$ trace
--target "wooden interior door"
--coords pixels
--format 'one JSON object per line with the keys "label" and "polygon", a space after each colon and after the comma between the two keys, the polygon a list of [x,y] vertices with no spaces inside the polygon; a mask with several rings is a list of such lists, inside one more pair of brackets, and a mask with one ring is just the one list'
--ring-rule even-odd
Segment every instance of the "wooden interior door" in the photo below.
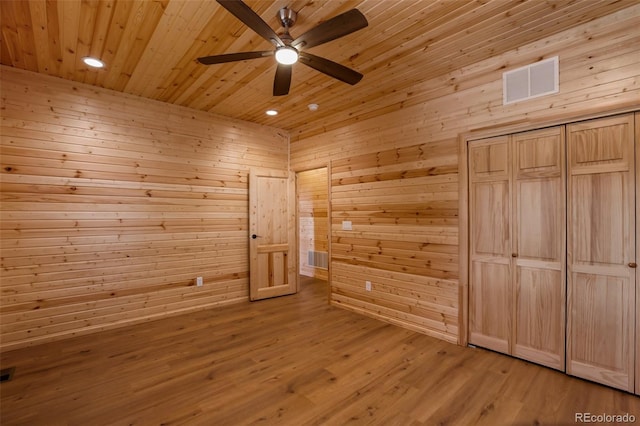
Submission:
{"label": "wooden interior door", "polygon": [[634,367],[635,295],[636,269],[632,268],[635,261],[635,207],[633,114],[596,120],[569,125],[567,138],[569,163],[568,198],[568,314],[567,337],[567,373],[629,391],[634,389]]}
{"label": "wooden interior door", "polygon": [[566,248],[565,228],[566,212],[565,157],[564,126],[512,135],[513,169],[512,271],[514,324],[512,329],[513,355],[563,371],[565,366]]}
{"label": "wooden interior door", "polygon": [[511,192],[509,138],[507,136],[474,141],[469,144],[470,255],[469,294],[469,343],[510,354],[510,343],[512,308],[510,257],[511,238],[510,233],[510,196]]}
{"label": "wooden interior door", "polygon": [[257,300],[295,293],[297,291],[295,211],[295,198],[293,192],[295,188],[293,180],[287,171],[260,169],[252,169],[250,173],[249,186],[250,220],[250,300]]}

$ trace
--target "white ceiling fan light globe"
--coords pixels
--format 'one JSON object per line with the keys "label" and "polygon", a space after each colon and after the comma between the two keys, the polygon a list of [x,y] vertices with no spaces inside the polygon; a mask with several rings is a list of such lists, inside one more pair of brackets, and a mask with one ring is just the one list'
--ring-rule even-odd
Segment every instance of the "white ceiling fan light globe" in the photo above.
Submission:
{"label": "white ceiling fan light globe", "polygon": [[290,65],[296,63],[299,57],[298,52],[295,48],[289,46],[285,46],[277,49],[275,53],[275,57],[277,62],[283,65]]}

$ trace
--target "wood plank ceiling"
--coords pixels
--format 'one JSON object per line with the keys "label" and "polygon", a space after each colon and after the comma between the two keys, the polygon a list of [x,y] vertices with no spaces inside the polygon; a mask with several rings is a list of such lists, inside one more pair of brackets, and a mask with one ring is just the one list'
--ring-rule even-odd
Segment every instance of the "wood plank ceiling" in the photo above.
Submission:
{"label": "wood plank ceiling", "polygon": [[[635,4],[637,0],[321,0],[247,0],[248,4],[274,29],[280,29],[275,13],[286,5],[300,13],[291,32],[294,38],[329,18],[356,7],[368,18],[369,27],[340,39],[312,48],[310,52],[346,65],[364,74],[364,79],[355,86],[350,86],[300,64],[295,64],[290,95],[272,97],[275,58],[271,57],[230,64],[204,66],[195,61],[196,57],[226,53],[270,49],[271,45],[212,0],[1,0],[0,4],[2,39],[0,44],[2,64],[258,123],[270,125],[302,133],[321,123],[374,116],[414,103],[428,100],[429,95],[413,96],[412,88],[424,81],[442,79],[442,85],[457,84],[443,77],[450,72]],[[101,58],[107,66],[101,70],[90,69],[80,61],[85,55]],[[281,112],[277,117],[266,117],[265,109],[276,108]],[[320,104],[318,111],[310,112],[306,106],[311,103]]]}

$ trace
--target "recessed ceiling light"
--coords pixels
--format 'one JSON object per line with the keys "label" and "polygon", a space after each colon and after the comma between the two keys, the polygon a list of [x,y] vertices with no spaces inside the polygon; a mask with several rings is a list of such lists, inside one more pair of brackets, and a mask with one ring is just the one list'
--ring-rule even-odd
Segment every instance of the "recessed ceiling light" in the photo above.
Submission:
{"label": "recessed ceiling light", "polygon": [[104,63],[98,59],[90,57],[86,57],[82,59],[85,64],[92,67],[96,68],[100,68],[104,67]]}
{"label": "recessed ceiling light", "polygon": [[313,103],[308,105],[308,109],[311,111],[317,111],[319,107],[319,105],[315,103]]}
{"label": "recessed ceiling light", "polygon": [[278,113],[278,111],[273,109],[271,109],[266,111],[266,114],[270,116],[276,116]]}

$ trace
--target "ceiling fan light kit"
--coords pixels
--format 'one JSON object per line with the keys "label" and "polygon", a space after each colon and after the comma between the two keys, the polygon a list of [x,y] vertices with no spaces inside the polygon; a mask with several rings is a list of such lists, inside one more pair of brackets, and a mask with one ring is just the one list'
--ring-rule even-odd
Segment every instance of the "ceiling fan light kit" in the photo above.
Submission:
{"label": "ceiling fan light kit", "polygon": [[295,39],[290,36],[289,29],[296,23],[297,13],[289,8],[283,8],[279,10],[277,16],[284,30],[283,34],[279,35],[258,15],[248,6],[240,0],[216,0],[219,4],[259,35],[274,45],[276,50],[249,52],[244,52],[209,56],[198,58],[199,62],[206,65],[224,63],[275,56],[277,66],[273,88],[273,96],[280,96],[288,94],[290,89],[293,63],[299,62],[331,77],[351,85],[357,84],[363,77],[359,72],[330,60],[309,53],[305,50],[345,36],[368,26],[368,22],[362,13],[355,8],[323,22]]}
{"label": "ceiling fan light kit", "polygon": [[288,46],[278,48],[275,52],[275,58],[277,62],[283,65],[291,65],[298,61],[299,56],[298,52],[295,48]]}

